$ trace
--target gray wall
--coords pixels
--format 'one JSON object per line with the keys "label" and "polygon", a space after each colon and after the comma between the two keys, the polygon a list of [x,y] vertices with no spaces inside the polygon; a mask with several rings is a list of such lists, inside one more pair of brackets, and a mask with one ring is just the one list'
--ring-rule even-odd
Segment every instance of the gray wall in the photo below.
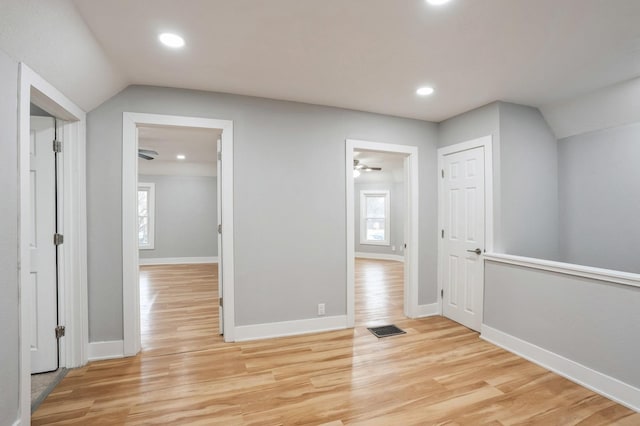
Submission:
{"label": "gray wall", "polygon": [[494,251],[518,255],[551,259],[556,259],[559,254],[557,238],[558,227],[557,156],[556,140],[539,111],[535,108],[503,102],[495,102],[439,123],[439,148],[489,135],[492,135],[493,163],[493,177]]}
{"label": "gray wall", "polygon": [[500,126],[499,101],[489,104],[453,117],[438,124],[438,147],[444,147],[491,135],[492,136],[493,184],[494,244],[494,251],[503,253],[502,241],[501,214],[500,169],[501,171],[500,150],[501,145]]}
{"label": "gray wall", "polygon": [[210,257],[217,256],[217,196],[216,177],[196,176],[140,175],[138,182],[155,183],[155,248],[151,250],[139,250],[140,258]]}
{"label": "gray wall", "polygon": [[17,118],[18,75],[18,64],[0,51],[0,123],[0,181],[2,185],[2,200],[0,204],[0,283],[0,340],[0,419],[0,425],[12,425],[17,418],[19,397],[19,325],[18,276],[18,219]]}
{"label": "gray wall", "polygon": [[500,201],[501,235],[500,246],[504,253],[529,257],[547,259],[557,259],[559,255],[558,243],[558,168],[557,141],[540,112],[537,108],[501,102],[499,106],[500,140]]}
{"label": "gray wall", "polygon": [[[354,185],[355,231],[355,252],[397,255],[404,256],[404,251],[403,247],[404,241],[405,190],[404,183],[380,183],[358,184]],[[360,190],[388,190],[390,199],[390,246],[379,245],[360,244]],[[396,250],[391,250],[394,245]]]}
{"label": "gray wall", "polygon": [[640,369],[637,364],[640,357],[640,288],[626,286],[487,261],[485,268],[485,290],[484,323],[501,331],[536,345],[636,387],[640,387]]}
{"label": "gray wall", "polygon": [[560,228],[562,260],[566,262],[636,273],[640,273],[640,257],[638,253],[640,205],[640,124],[634,124],[566,138],[559,141],[560,185]]}
{"label": "gray wall", "polygon": [[230,119],[234,121],[235,312],[237,325],[243,325],[312,318],[316,318],[317,302],[326,302],[327,316],[346,314],[346,256],[345,139],[349,138],[419,146],[420,205],[419,304],[436,302],[437,199],[436,158],[437,126],[433,123],[341,109],[225,94],[142,86],[131,86],[88,114],[88,178],[89,324],[91,341],[122,339],[121,181],[122,112],[129,111]]}

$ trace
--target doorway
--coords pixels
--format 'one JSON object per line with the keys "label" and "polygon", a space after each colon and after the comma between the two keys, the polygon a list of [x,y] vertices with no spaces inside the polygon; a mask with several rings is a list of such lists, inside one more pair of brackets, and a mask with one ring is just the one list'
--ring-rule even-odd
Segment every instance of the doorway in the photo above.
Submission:
{"label": "doorway", "polygon": [[404,318],[404,254],[406,205],[405,201],[404,164],[407,154],[372,151],[358,149],[354,151],[354,193],[355,245],[356,325],[378,326],[392,323],[400,318]]}
{"label": "doorway", "polygon": [[493,208],[492,185],[492,163],[491,136],[438,149],[439,175],[439,218],[440,232],[438,256],[438,278],[443,315],[471,329],[479,332],[482,324],[483,314],[484,282],[484,264],[483,253],[492,250],[492,214]]}
{"label": "doorway", "polygon": [[[21,62],[20,69],[18,126],[19,148],[19,208],[20,366],[20,422],[25,425],[30,423],[31,399],[32,346],[42,347],[38,341],[41,333],[33,320],[36,315],[32,309],[37,293],[38,281],[46,276],[48,281],[45,314],[38,305],[37,316],[48,317],[42,332],[55,337],[57,328],[59,337],[49,344],[46,366],[39,366],[40,361],[33,361],[36,371],[54,369],[58,367],[74,368],[87,363],[88,332],[86,264],[86,234],[85,113],[56,89]],[[39,129],[32,132],[32,105],[49,118],[44,128],[42,144],[37,143]],[[32,162],[32,153],[42,146],[48,153],[47,170]],[[54,139],[64,140],[59,157],[51,162]],[[34,244],[33,236],[38,234],[38,215],[43,212],[42,219],[49,223],[41,223],[42,243]],[[48,195],[39,196],[37,187],[48,187]],[[38,253],[37,246],[48,247],[48,254]],[[59,182],[56,195],[55,186],[50,186],[56,176]],[[54,234],[60,234],[55,245]],[[41,171],[43,179],[36,179]],[[45,174],[52,181],[46,183]],[[48,197],[49,201],[43,203],[43,197]]]}
{"label": "doorway", "polygon": [[[179,329],[188,329],[196,319],[191,317],[199,305],[201,312],[197,316],[202,323],[199,327],[203,334],[223,335],[223,329],[219,307],[219,249],[221,236],[218,232],[220,196],[220,182],[217,175],[220,129],[198,128],[179,126],[139,125],[138,129],[138,224],[137,233],[139,249],[140,278],[141,348],[147,353],[169,353],[177,348],[195,350],[208,339],[193,339],[189,333],[180,333]],[[171,286],[167,287],[167,277],[172,277]]]}
{"label": "doorway", "polygon": [[[418,316],[418,215],[418,147],[354,140],[346,140],[346,162],[345,167],[346,181],[347,251],[347,325],[352,328],[355,324],[356,268],[356,223],[359,223],[358,243],[367,242],[379,242],[379,244],[368,244],[378,246],[378,258],[397,259],[401,256],[388,253],[402,253],[404,260],[403,272],[404,278],[403,289],[403,312],[405,316],[413,318]],[[374,170],[375,165],[365,163],[366,155],[394,157],[402,163],[401,171],[403,184],[402,218],[404,223],[402,237],[394,243],[391,242],[393,232],[381,217],[371,217],[356,221],[355,200],[357,196],[362,208],[369,200],[371,205],[383,205],[391,206],[391,193],[380,188],[368,192],[364,189],[356,194],[354,166],[365,164]],[[391,251],[386,254],[379,252],[387,249]],[[373,216],[384,216],[384,213],[374,214]],[[375,257],[375,253],[369,256]]]}
{"label": "doorway", "polygon": [[[219,265],[222,271],[219,277],[220,286],[224,294],[224,309],[220,306],[224,320],[224,341],[234,341],[233,271],[233,125],[232,121],[189,117],[134,113],[123,113],[123,219],[123,289],[124,355],[129,356],[137,354],[141,348],[140,321],[139,264],[139,218],[137,213],[138,201],[138,150],[145,147],[139,146],[138,135],[140,128],[161,126],[170,128],[215,129],[220,130],[220,169],[217,174],[219,201],[221,212],[215,229],[220,235]],[[213,141],[214,148],[217,142]]]}

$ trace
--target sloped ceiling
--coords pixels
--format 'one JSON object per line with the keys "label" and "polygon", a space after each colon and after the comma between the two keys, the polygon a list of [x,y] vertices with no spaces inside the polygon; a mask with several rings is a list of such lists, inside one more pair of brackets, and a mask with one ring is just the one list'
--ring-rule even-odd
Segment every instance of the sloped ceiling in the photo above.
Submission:
{"label": "sloped ceiling", "polygon": [[[235,93],[349,108],[437,122],[498,99],[538,107],[562,103],[585,93],[640,76],[640,0],[454,0],[437,8],[422,0],[275,0],[267,1],[245,0],[3,0],[0,5],[0,48],[30,66],[88,111],[129,84],[144,84]],[[163,31],[177,32],[187,40],[183,50],[169,50],[159,45],[156,35]],[[416,88],[425,85],[434,86],[436,94],[423,98],[414,95]]]}
{"label": "sloped ceiling", "polygon": [[16,61],[25,63],[84,110],[89,111],[121,90],[128,84],[128,80],[118,65],[108,57],[87,26],[73,4],[67,0],[1,0],[0,5],[0,48]]}

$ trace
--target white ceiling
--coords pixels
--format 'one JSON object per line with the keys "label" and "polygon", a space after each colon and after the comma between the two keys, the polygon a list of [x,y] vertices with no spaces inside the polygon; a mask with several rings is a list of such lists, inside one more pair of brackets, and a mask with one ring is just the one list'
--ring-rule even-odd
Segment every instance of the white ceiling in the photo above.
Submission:
{"label": "white ceiling", "polygon": [[[126,86],[135,83],[236,93],[335,106],[435,121],[439,121],[498,99],[540,107],[545,115],[560,111],[555,105],[570,105],[573,98],[640,75],[640,0],[452,0],[449,4],[436,8],[421,0],[232,0],[0,0],[0,49],[16,60],[23,61],[87,112],[93,109]],[[188,41],[184,50],[170,51],[158,45],[156,33],[167,30],[180,32]],[[419,98],[413,94],[418,85],[433,85],[437,92],[429,98]],[[557,117],[549,123],[559,135],[555,122],[573,120],[570,115]]]}
{"label": "white ceiling", "polygon": [[[159,153],[155,160],[167,162],[217,163],[217,141],[221,134],[221,130],[200,128],[161,126],[156,126],[146,125],[138,127],[138,145],[140,149],[150,149]],[[180,154],[185,155],[185,160],[179,160],[175,157]]]}
{"label": "white ceiling", "polygon": [[362,164],[372,167],[381,167],[382,171],[364,171],[354,180],[355,184],[370,183],[400,183],[404,181],[404,162],[405,154],[370,151],[354,151],[354,159],[356,159]]}
{"label": "white ceiling", "polygon": [[[422,0],[276,0],[266,1],[244,0],[74,0],[75,5],[108,56],[132,83],[220,91],[357,109],[433,121],[439,121],[495,100],[501,100],[536,106],[551,104],[640,75],[640,0],[453,0],[444,6],[434,7]],[[187,44],[183,50],[169,50],[159,45],[156,38],[160,31],[174,31],[184,36]],[[433,96],[426,98],[415,97],[415,88],[429,84],[437,90]]]}
{"label": "white ceiling", "polygon": [[[159,153],[153,160],[138,159],[138,171],[140,175],[170,175],[193,176],[217,176],[217,141],[221,134],[221,130],[184,127],[160,126],[145,125],[138,127],[138,145],[140,149],[150,149]],[[177,159],[178,154],[186,155],[184,160]]]}

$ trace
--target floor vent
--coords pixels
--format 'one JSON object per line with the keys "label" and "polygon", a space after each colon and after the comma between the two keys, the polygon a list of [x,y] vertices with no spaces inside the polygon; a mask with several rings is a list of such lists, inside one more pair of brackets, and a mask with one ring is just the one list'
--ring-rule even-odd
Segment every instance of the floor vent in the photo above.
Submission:
{"label": "floor vent", "polygon": [[369,331],[377,337],[380,338],[385,337],[402,334],[406,334],[406,332],[394,325],[384,325],[386,326],[372,327],[368,328]]}

